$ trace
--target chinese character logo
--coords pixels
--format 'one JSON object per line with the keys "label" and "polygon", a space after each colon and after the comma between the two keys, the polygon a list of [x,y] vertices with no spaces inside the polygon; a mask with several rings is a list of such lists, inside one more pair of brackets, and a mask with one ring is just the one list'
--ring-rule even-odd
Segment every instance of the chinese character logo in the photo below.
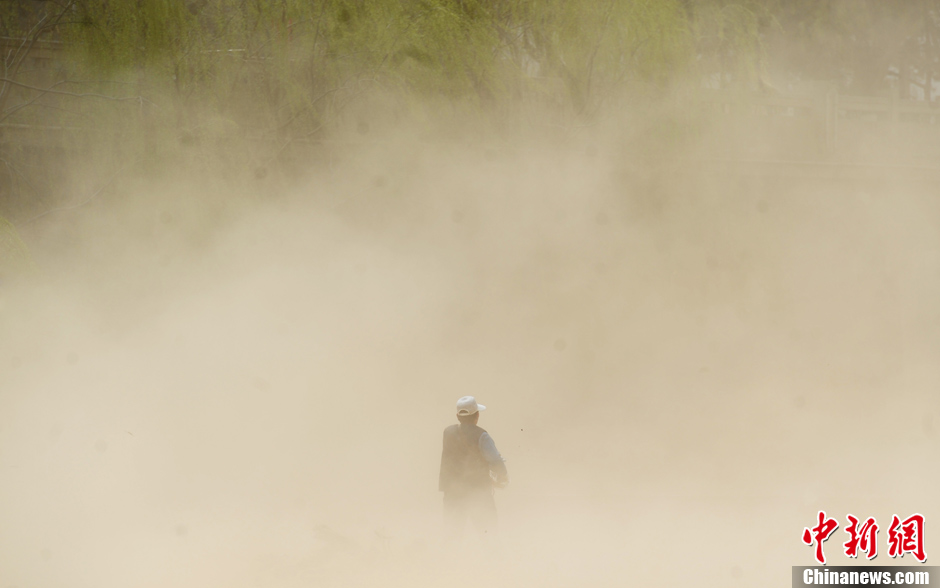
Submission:
{"label": "chinese character logo", "polygon": [[[902,557],[908,552],[922,564],[927,560],[924,548],[924,538],[925,520],[923,515],[916,513],[903,520],[897,515],[893,516],[888,532],[888,556],[892,558]],[[852,514],[848,514],[846,518],[848,522],[845,531],[850,537],[843,545],[845,556],[856,559],[860,551],[870,560],[874,559],[878,554],[877,539],[879,528],[874,517],[869,517],[863,522]],[[815,558],[819,564],[826,565],[823,543],[834,533],[839,526],[835,519],[829,518],[822,509],[818,514],[818,524],[811,528],[804,528],[802,538],[804,544],[815,547]]]}
{"label": "chinese character logo", "polygon": [[889,557],[902,557],[906,553],[911,553],[919,562],[924,563],[926,559],[924,548],[924,517],[919,514],[915,514],[901,521],[897,515],[893,516],[888,532],[889,545],[888,552]]}
{"label": "chinese character logo", "polygon": [[877,533],[879,528],[874,518],[870,517],[865,521],[859,530],[859,519],[848,513],[847,518],[849,524],[844,531],[850,535],[850,539],[844,543],[845,553],[847,557],[856,558],[860,549],[867,554],[867,559],[872,560],[877,556]]}
{"label": "chinese character logo", "polygon": [[811,546],[815,544],[815,556],[817,561],[821,564],[825,565],[826,561],[823,549],[823,544],[835,531],[839,527],[835,519],[827,518],[825,511],[820,510],[818,514],[818,525],[811,529],[804,528],[802,539],[805,544]]}

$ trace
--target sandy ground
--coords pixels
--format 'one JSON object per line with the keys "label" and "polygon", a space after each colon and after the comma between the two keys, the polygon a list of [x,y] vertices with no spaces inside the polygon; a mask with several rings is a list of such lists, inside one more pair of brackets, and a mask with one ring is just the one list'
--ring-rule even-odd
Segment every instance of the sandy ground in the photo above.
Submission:
{"label": "sandy ground", "polygon": [[[123,183],[127,197],[47,219],[22,231],[43,273],[5,286],[0,328],[0,588],[348,586],[562,586],[789,585],[791,565],[811,565],[813,552],[799,538],[821,508],[845,525],[845,515],[875,516],[885,530],[892,514],[935,516],[940,332],[940,205],[930,187],[899,181],[864,183],[739,178],[662,172],[626,165],[619,151],[522,152],[497,158],[454,149],[362,153],[276,201],[223,206],[222,221],[193,204],[200,188],[182,181]],[[498,539],[442,546],[437,475],[442,429],[453,421],[453,403],[468,393],[490,406],[481,419],[506,459],[513,483],[497,496],[501,525]],[[831,564],[855,564],[841,553],[842,529],[826,545]],[[889,563],[883,529],[876,564]]]}

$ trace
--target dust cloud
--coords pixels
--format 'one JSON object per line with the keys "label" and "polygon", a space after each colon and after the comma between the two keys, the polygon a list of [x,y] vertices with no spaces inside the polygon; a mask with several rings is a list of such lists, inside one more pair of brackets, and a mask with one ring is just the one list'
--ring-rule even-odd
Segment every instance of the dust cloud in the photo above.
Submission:
{"label": "dust cloud", "polygon": [[[519,586],[787,585],[790,566],[812,561],[799,536],[820,508],[835,516],[933,515],[940,341],[940,206],[930,185],[891,177],[854,181],[721,172],[682,162],[649,164],[630,143],[585,136],[576,141],[424,142],[391,133],[382,140],[344,143],[329,162],[312,165],[275,196],[253,199],[227,193],[221,178],[184,173],[122,177],[112,195],[74,211],[53,214],[20,229],[40,272],[4,283],[0,359],[0,587]],[[437,476],[442,429],[454,421],[454,401],[469,393],[490,407],[480,418],[507,461],[512,483],[497,495],[500,536],[443,548]],[[275,179],[256,177],[242,188],[245,195]],[[826,545],[838,557],[839,540]]]}

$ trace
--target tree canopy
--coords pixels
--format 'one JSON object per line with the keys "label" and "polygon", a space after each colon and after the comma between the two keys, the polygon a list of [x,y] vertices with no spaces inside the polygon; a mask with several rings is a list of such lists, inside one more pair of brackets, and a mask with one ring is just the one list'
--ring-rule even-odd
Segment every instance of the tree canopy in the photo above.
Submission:
{"label": "tree canopy", "polygon": [[[72,147],[90,141],[90,131],[112,133],[114,153],[156,162],[182,145],[198,151],[191,159],[242,169],[263,169],[292,143],[328,138],[338,129],[368,131],[371,122],[407,118],[445,129],[454,117],[479,121],[478,127],[503,129],[526,124],[525,111],[535,111],[559,128],[594,122],[604,111],[638,111],[666,96],[693,96],[705,86],[735,87],[766,91],[781,80],[826,80],[839,83],[846,92],[885,94],[890,84],[930,90],[940,67],[940,0],[312,0],[39,0],[29,3],[0,0],[0,36],[6,39],[0,86],[0,124],[74,129]],[[15,167],[21,144],[0,126],[0,155],[11,183],[31,185]],[[220,162],[211,148],[237,140],[248,141],[239,161]]]}

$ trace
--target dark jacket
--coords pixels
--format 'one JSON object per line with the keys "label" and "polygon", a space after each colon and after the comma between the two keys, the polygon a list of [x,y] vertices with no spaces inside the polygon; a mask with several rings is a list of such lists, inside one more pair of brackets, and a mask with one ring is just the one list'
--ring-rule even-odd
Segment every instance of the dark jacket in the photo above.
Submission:
{"label": "dark jacket", "polygon": [[486,431],[480,427],[472,424],[456,424],[446,428],[444,432],[439,485],[439,490],[446,493],[458,493],[472,491],[488,490],[493,487],[490,475],[490,466],[480,448],[480,438]]}

